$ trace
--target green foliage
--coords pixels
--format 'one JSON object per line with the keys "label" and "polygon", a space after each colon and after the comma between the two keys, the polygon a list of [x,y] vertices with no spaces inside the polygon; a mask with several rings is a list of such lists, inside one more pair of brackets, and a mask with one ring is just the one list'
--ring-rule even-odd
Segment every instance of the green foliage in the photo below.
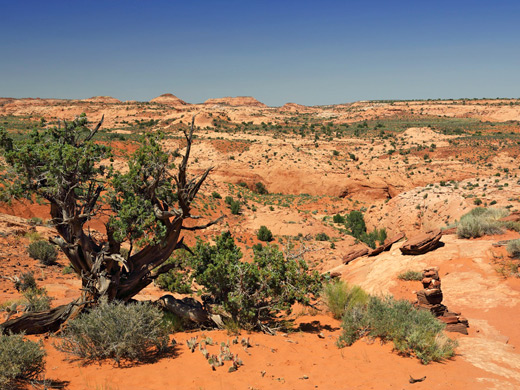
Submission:
{"label": "green foliage", "polygon": [[515,239],[517,240],[512,240],[508,242],[507,247],[507,251],[511,257],[518,258],[520,257],[520,239]]}
{"label": "green foliage", "polygon": [[251,263],[241,261],[242,255],[233,238],[228,231],[215,238],[215,245],[210,245],[199,240],[193,250],[194,255],[186,254],[188,263],[196,283],[202,287],[202,293],[208,294],[217,305],[231,315],[231,323],[238,324],[242,327],[250,329],[257,327],[259,321],[271,321],[280,311],[288,311],[296,301],[307,305],[310,301],[310,297],[318,294],[321,288],[320,277],[316,272],[310,273],[306,264],[303,259],[297,258],[285,259],[283,253],[275,246],[271,245],[265,246],[257,245],[254,249],[254,259]]}
{"label": "green foliage", "polygon": [[333,222],[336,223],[340,224],[344,224],[346,220],[345,221],[345,217],[339,214],[337,214],[333,216]]}
{"label": "green foliage", "polygon": [[383,299],[371,296],[366,305],[356,305],[345,311],[342,323],[343,333],[340,337],[339,345],[350,345],[359,338],[365,336],[378,337],[383,341],[392,341],[395,349],[401,354],[414,355],[425,364],[434,361],[441,361],[453,356],[456,342],[444,336],[442,332],[445,326],[428,311],[415,309],[408,301],[389,298]]}
{"label": "green foliage", "polygon": [[257,237],[260,241],[269,242],[273,240],[273,236],[272,233],[266,226],[262,225],[258,231],[257,233]]}
{"label": "green foliage", "polygon": [[0,389],[10,389],[14,388],[14,381],[19,380],[35,379],[44,369],[45,362],[44,361],[45,352],[43,349],[41,342],[35,342],[24,339],[24,335],[5,335],[0,333]]}
{"label": "green foliage", "polygon": [[101,300],[98,305],[91,310],[70,321],[61,336],[62,338],[59,348],[64,351],[89,360],[114,359],[118,364],[122,360],[139,361],[146,360],[156,357],[166,350],[169,341],[168,330],[165,325],[162,312],[158,308],[146,303],[139,303],[125,304],[117,302],[109,303],[105,300]]}
{"label": "green foliage", "polygon": [[363,233],[366,233],[366,226],[363,215],[360,211],[352,210],[347,216],[346,228],[349,229],[351,235],[359,239]]}
{"label": "green foliage", "polygon": [[318,241],[328,241],[330,238],[326,233],[322,232],[316,234],[315,239]]}
{"label": "green foliage", "polygon": [[336,319],[341,319],[346,310],[349,310],[353,307],[359,305],[365,305],[368,301],[369,297],[367,293],[358,286],[349,287],[344,281],[336,281],[324,285],[323,291],[323,295],[328,308]]}
{"label": "green foliage", "polygon": [[23,292],[23,296],[25,301],[26,311],[34,312],[38,312],[45,311],[50,309],[50,302],[52,298],[48,296],[45,288],[30,288]]}
{"label": "green foliage", "polygon": [[212,193],[212,197],[215,199],[221,199],[222,197],[218,192],[214,191]]}
{"label": "green foliage", "polygon": [[352,210],[347,216],[346,222],[346,226],[352,236],[363,242],[373,249],[376,247],[376,242],[382,244],[387,237],[386,229],[376,229],[368,234],[367,231],[366,226],[362,212],[356,210]]}
{"label": "green foliage", "polygon": [[29,244],[28,249],[28,253],[31,258],[38,260],[44,265],[51,265],[55,264],[57,255],[57,251],[55,246],[44,240],[39,240],[33,242]]}
{"label": "green foliage", "polygon": [[397,278],[404,281],[420,281],[424,278],[422,272],[410,270],[408,270],[404,272],[399,274]]}
{"label": "green foliage", "polygon": [[17,291],[24,292],[31,289],[36,289],[37,287],[36,280],[35,280],[33,272],[29,271],[30,272],[22,273],[20,276],[16,281],[15,279],[14,287],[15,287]]}
{"label": "green foliage", "polygon": [[498,234],[502,233],[502,228],[503,224],[499,221],[499,219],[508,215],[509,213],[506,209],[488,208],[477,207],[461,217],[457,227],[457,234],[459,238],[473,238],[480,237],[484,235]]}
{"label": "green foliage", "polygon": [[240,214],[241,210],[241,205],[239,201],[232,201],[230,205],[231,214],[236,215]]}
{"label": "green foliage", "polygon": [[262,182],[257,182],[255,185],[254,193],[255,192],[259,194],[268,194],[268,191],[265,186]]}
{"label": "green foliage", "polygon": [[184,251],[178,251],[175,255],[170,257],[165,263],[165,265],[173,264],[174,266],[173,270],[160,275],[155,282],[158,287],[171,292],[182,294],[190,294],[192,291],[191,286],[193,278],[189,274],[186,269],[188,262],[188,252]]}

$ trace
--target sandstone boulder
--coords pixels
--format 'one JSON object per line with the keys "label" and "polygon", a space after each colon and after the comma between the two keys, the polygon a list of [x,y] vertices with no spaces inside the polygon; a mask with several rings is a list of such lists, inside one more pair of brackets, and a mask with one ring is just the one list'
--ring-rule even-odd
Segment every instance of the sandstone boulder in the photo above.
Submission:
{"label": "sandstone boulder", "polygon": [[400,249],[403,255],[418,255],[426,253],[444,245],[440,240],[442,236],[442,232],[438,229],[432,232],[424,233],[420,234],[412,238],[405,243]]}

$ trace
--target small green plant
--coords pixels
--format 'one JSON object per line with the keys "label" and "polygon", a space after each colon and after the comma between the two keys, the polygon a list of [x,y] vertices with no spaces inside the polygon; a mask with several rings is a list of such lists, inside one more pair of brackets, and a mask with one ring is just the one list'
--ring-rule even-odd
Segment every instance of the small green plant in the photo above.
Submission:
{"label": "small green plant", "polygon": [[241,205],[239,201],[233,201],[230,205],[231,214],[236,215],[240,214],[241,210]]}
{"label": "small green plant", "polygon": [[44,369],[45,362],[44,361],[45,352],[41,343],[32,341],[26,340],[23,335],[6,335],[0,333],[0,389],[7,389],[16,388],[13,383],[17,380],[28,380],[36,378]]}
{"label": "small green plant", "polygon": [[262,225],[258,231],[257,233],[257,237],[260,241],[269,242],[273,240],[273,236],[272,233],[266,226]]}
{"label": "small green plant", "polygon": [[23,293],[23,296],[25,299],[24,305],[26,306],[25,311],[35,312],[39,312],[51,309],[50,308],[50,303],[52,298],[48,296],[45,288],[30,288]]}
{"label": "small green plant", "polygon": [[520,239],[516,239],[508,242],[506,249],[510,256],[514,258],[520,258]]}
{"label": "small green plant", "polygon": [[326,234],[327,233],[321,232],[317,234],[316,235],[315,237],[316,241],[327,241],[331,238]]}
{"label": "small green plant", "polygon": [[36,289],[37,287],[36,280],[35,280],[33,272],[29,271],[30,272],[22,273],[20,277],[15,280],[14,285],[17,291],[22,292],[24,292],[31,289]]}
{"label": "small green plant", "polygon": [[218,192],[214,191],[212,193],[212,197],[215,199],[220,199],[222,198],[220,194]]}
{"label": "small green plant", "polygon": [[400,274],[396,277],[400,280],[407,281],[420,281],[424,278],[422,272],[410,270],[408,270]]}
{"label": "small green plant", "polygon": [[358,286],[349,287],[346,282],[340,281],[332,282],[325,285],[323,291],[323,295],[328,308],[336,319],[341,319],[346,310],[357,305],[363,305],[367,303],[369,298],[368,294]]}
{"label": "small green plant", "polygon": [[55,264],[56,259],[57,255],[57,251],[55,247],[47,241],[43,240],[39,240],[33,242],[29,244],[28,251],[30,257],[38,260],[44,265],[51,265]]}
{"label": "small green plant", "polygon": [[339,214],[337,214],[333,216],[333,221],[334,223],[343,224],[345,223],[345,217]]}
{"label": "small green plant", "polygon": [[156,307],[146,303],[137,303],[127,304],[116,302],[109,302],[102,300],[89,312],[81,314],[78,318],[68,321],[68,325],[62,334],[62,340],[58,347],[62,350],[89,360],[113,359],[118,363],[123,359],[134,361],[145,360],[156,357],[166,350],[169,340],[167,327],[165,326],[162,312]]}
{"label": "small green plant", "polygon": [[72,266],[70,265],[68,265],[63,268],[62,273],[64,275],[70,274],[75,272]]}
{"label": "small green plant", "polygon": [[255,192],[259,194],[263,194],[264,195],[269,193],[267,189],[263,183],[261,182],[257,182],[255,185]]}

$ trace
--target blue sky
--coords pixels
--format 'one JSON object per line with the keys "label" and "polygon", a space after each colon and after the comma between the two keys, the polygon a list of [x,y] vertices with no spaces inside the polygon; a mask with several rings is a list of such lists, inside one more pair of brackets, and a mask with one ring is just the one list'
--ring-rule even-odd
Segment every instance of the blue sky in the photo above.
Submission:
{"label": "blue sky", "polygon": [[87,0],[47,1],[0,0],[0,96],[27,97],[85,98],[97,95],[109,95],[122,100],[148,100],[163,93],[172,93],[191,103],[198,103],[212,97],[250,95],[269,105],[280,105],[289,102],[311,105],[330,104],[369,99],[391,99],[485,97],[520,97],[520,1],[434,1],[232,1]]}

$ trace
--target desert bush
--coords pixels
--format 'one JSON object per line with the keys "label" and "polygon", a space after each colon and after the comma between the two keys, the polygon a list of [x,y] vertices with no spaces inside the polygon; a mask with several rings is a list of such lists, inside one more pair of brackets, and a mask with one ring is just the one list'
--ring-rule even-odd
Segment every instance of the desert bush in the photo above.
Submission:
{"label": "desert bush", "polygon": [[239,201],[233,201],[230,205],[231,214],[236,215],[240,214],[241,209],[241,205]]}
{"label": "desert bush", "polygon": [[326,233],[322,232],[318,233],[317,233],[315,237],[316,241],[328,241],[330,239],[328,235]]}
{"label": "desert bush", "polygon": [[14,281],[14,287],[15,287],[17,291],[22,292],[26,291],[30,289],[36,289],[37,287],[36,281],[34,277],[33,272],[29,271],[29,272],[22,273],[18,279]]}
{"label": "desert bush", "polygon": [[232,320],[244,328],[251,329],[259,326],[261,321],[272,321],[276,315],[282,311],[288,311],[295,302],[306,304],[310,303],[310,298],[317,295],[321,289],[320,277],[316,272],[310,273],[304,260],[300,258],[285,258],[283,254],[276,246],[270,245],[264,246],[256,245],[254,249],[254,257],[252,262],[241,262],[242,254],[229,232],[224,232],[215,239],[215,245],[210,245],[199,240],[193,251],[194,255],[190,255],[190,263],[196,283],[202,287],[202,293],[207,294],[216,305],[220,307],[231,316]]}
{"label": "desert bush", "polygon": [[62,339],[58,347],[62,350],[88,360],[114,359],[118,364],[122,360],[138,361],[147,360],[157,356],[166,350],[169,341],[168,330],[164,323],[163,314],[158,308],[146,303],[139,303],[125,304],[120,302],[101,300],[98,306],[74,319],[69,321],[67,326],[62,334]]}
{"label": "desert bush", "polygon": [[392,341],[396,350],[402,354],[415,356],[425,364],[434,361],[440,361],[453,356],[456,342],[444,336],[442,332],[445,325],[439,321],[428,311],[415,309],[412,304],[404,300],[395,300],[391,298],[382,298],[371,296],[367,305],[356,305],[346,311],[343,317],[342,324],[343,332],[339,340],[339,345],[350,345],[362,336],[367,335],[374,337],[378,337],[383,341]]}
{"label": "desert bush", "polygon": [[260,241],[269,242],[273,240],[273,236],[272,233],[266,226],[262,225],[258,231],[257,233],[257,237]]}
{"label": "desert bush", "polygon": [[503,224],[499,221],[499,219],[508,215],[509,213],[506,209],[490,208],[477,207],[461,217],[457,227],[457,234],[459,238],[474,238],[492,234],[498,234],[502,233],[502,228]]}
{"label": "desert bush", "polygon": [[349,287],[346,282],[340,281],[325,284],[323,291],[323,296],[328,307],[328,308],[336,319],[341,319],[345,311],[349,310],[353,307],[359,305],[363,305],[367,303],[369,297],[367,293],[358,286]]}
{"label": "desert bush", "polygon": [[259,194],[264,194],[264,195],[269,193],[267,189],[263,183],[261,182],[257,182],[255,185],[255,190],[253,191]]}
{"label": "desert bush", "polygon": [[519,258],[520,256],[520,239],[515,239],[517,240],[512,240],[508,242],[507,247],[507,251],[511,257]]}
{"label": "desert bush", "polygon": [[405,281],[421,281],[423,278],[423,273],[418,271],[408,270],[400,274],[396,277],[399,279]]}
{"label": "desert bush", "polygon": [[41,343],[26,340],[23,335],[5,335],[0,333],[0,389],[13,389],[13,381],[20,380],[35,379],[44,369],[44,359],[45,353],[42,347]]}
{"label": "desert bush", "polygon": [[28,252],[30,257],[38,260],[45,265],[50,265],[54,264],[57,256],[57,251],[55,247],[47,241],[43,240],[38,240],[30,244],[28,248]]}
{"label": "desert bush", "polygon": [[212,193],[212,197],[215,199],[220,199],[222,198],[220,194],[218,192],[214,191]]}
{"label": "desert bush", "polygon": [[342,224],[345,223],[345,217],[339,214],[337,214],[333,216],[333,222],[336,223]]}
{"label": "desert bush", "polygon": [[45,288],[38,288],[36,287],[25,290],[23,294],[25,301],[24,303],[26,307],[25,311],[35,312],[39,312],[51,309],[50,308],[50,303],[52,298],[48,296]]}
{"label": "desert bush", "polygon": [[351,235],[357,238],[361,237],[362,233],[366,233],[366,226],[362,212],[356,210],[352,210],[347,216],[346,221],[346,226],[349,230]]}

